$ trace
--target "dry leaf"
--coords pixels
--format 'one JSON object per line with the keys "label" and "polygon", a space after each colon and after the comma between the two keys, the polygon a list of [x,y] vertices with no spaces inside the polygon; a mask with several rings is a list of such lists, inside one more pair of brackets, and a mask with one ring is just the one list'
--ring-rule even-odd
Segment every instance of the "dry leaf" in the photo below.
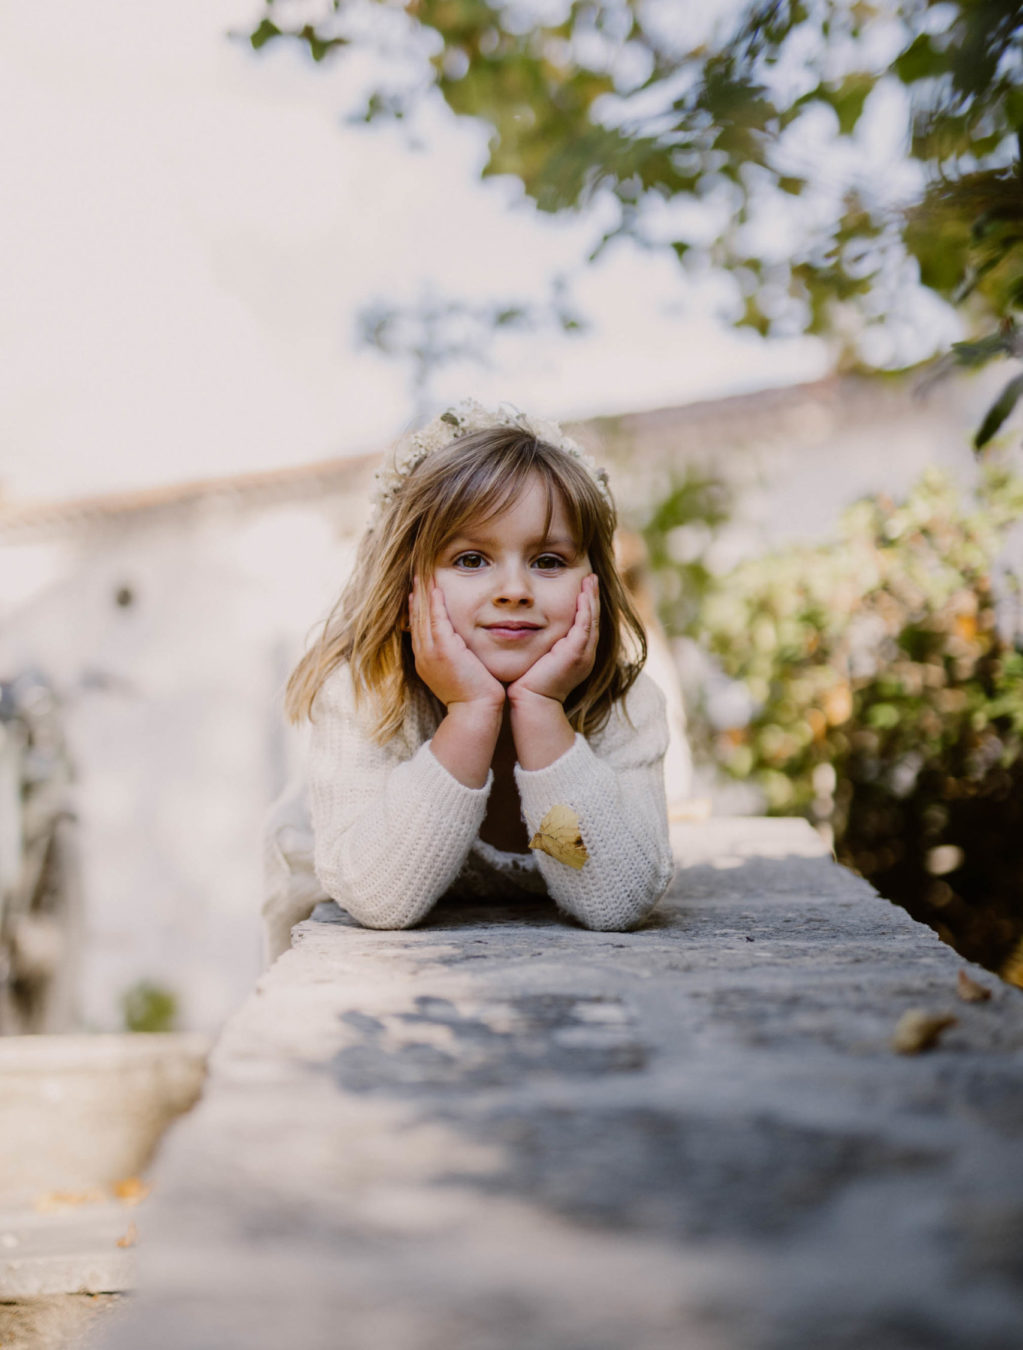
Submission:
{"label": "dry leaf", "polygon": [[572,808],[564,805],[554,805],[542,819],[538,830],[529,843],[529,848],[543,851],[555,859],[577,870],[583,867],[589,856],[581,836],[578,815]]}
{"label": "dry leaf", "polygon": [[960,998],[968,1002],[979,1002],[989,1000],[992,995],[989,988],[972,979],[964,969],[959,969],[957,977],[957,993]]}
{"label": "dry leaf", "polygon": [[945,1029],[957,1022],[957,1018],[950,1014],[929,1012],[922,1009],[912,1009],[904,1013],[897,1024],[892,1042],[893,1049],[904,1054],[915,1054],[934,1046]]}
{"label": "dry leaf", "polygon": [[100,1188],[91,1188],[86,1190],[76,1191],[51,1191],[37,1197],[34,1203],[35,1211],[43,1213],[52,1213],[88,1204],[101,1203],[107,1199],[106,1193]]}
{"label": "dry leaf", "polygon": [[128,1229],[124,1235],[116,1240],[116,1245],[120,1248],[127,1248],[136,1244],[138,1237],[138,1233],[135,1223],[131,1222]]}
{"label": "dry leaf", "polygon": [[115,1182],[113,1186],[114,1195],[124,1203],[130,1205],[137,1205],[151,1193],[152,1186],[139,1177],[133,1176]]}

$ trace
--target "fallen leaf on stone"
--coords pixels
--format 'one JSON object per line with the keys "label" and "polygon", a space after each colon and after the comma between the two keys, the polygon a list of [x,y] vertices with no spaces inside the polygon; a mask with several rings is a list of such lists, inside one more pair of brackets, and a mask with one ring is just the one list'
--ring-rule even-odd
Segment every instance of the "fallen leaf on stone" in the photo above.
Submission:
{"label": "fallen leaf on stone", "polygon": [[124,1235],[116,1240],[116,1245],[120,1248],[126,1248],[132,1246],[137,1242],[138,1236],[136,1225],[132,1222]]}
{"label": "fallen leaf on stone", "polygon": [[77,1191],[51,1191],[37,1197],[34,1203],[35,1211],[43,1213],[52,1213],[88,1204],[101,1203],[107,1199],[106,1194],[100,1187]]}
{"label": "fallen leaf on stone", "polygon": [[129,1205],[136,1205],[148,1196],[152,1190],[152,1186],[141,1178],[134,1176],[120,1180],[114,1183],[113,1190],[118,1199]]}
{"label": "fallen leaf on stone", "polygon": [[915,1054],[934,1046],[945,1029],[957,1022],[957,1018],[950,1014],[929,1012],[922,1009],[912,1009],[904,1013],[897,1024],[891,1045],[897,1052],[905,1054]]}
{"label": "fallen leaf on stone", "polygon": [[979,1002],[989,1000],[992,996],[989,988],[972,979],[965,970],[959,969],[957,977],[957,993],[960,998],[968,1002]]}
{"label": "fallen leaf on stone", "polygon": [[558,861],[578,870],[583,867],[589,855],[581,837],[578,814],[571,808],[564,805],[554,805],[542,819],[538,830],[529,843],[529,848],[543,851]]}

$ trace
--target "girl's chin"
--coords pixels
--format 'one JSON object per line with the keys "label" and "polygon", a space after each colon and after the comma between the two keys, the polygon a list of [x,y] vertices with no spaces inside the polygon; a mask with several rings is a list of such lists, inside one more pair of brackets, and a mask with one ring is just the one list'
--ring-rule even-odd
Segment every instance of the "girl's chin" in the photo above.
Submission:
{"label": "girl's chin", "polygon": [[533,662],[512,665],[511,663],[488,667],[489,673],[503,684],[508,685],[514,682],[524,675]]}
{"label": "girl's chin", "polygon": [[483,663],[490,674],[505,685],[513,683],[529,670],[538,658],[533,654],[528,655],[524,653],[510,652],[509,653],[489,654],[489,658]]}

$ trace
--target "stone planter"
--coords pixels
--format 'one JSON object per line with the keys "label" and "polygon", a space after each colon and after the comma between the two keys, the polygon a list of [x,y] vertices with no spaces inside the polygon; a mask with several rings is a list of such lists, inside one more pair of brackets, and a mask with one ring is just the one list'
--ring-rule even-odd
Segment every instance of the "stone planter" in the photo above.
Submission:
{"label": "stone planter", "polygon": [[0,1037],[0,1302],[32,1299],[59,1294],[108,1292],[132,1287],[134,1228],[142,1188],[123,1185],[147,1166],[166,1127],[195,1103],[201,1093],[210,1038],[195,1033]]}

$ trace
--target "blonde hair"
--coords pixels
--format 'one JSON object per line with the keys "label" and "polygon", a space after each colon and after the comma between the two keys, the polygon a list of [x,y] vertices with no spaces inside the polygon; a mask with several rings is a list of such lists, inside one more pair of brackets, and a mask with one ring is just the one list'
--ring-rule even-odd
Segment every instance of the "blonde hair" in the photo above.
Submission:
{"label": "blonde hair", "polygon": [[349,665],[357,700],[368,694],[375,703],[375,738],[383,744],[401,729],[413,689],[423,690],[443,709],[417,675],[408,624],[408,600],[413,578],[428,579],[442,547],[470,521],[481,523],[494,517],[524,490],[530,474],[539,474],[547,495],[547,526],[558,494],[577,544],[587,553],[599,583],[600,626],[594,667],[566,701],[565,712],[574,729],[588,735],[604,726],[614,703],[623,697],[634,682],[646,658],[646,637],[614,561],[615,509],[579,459],[519,428],[498,426],[461,436],[418,462],[360,541],[353,573],[316,640],[297,665],[286,687],[285,709],[292,722],[313,717],[313,704],[324,681],[344,661]]}

